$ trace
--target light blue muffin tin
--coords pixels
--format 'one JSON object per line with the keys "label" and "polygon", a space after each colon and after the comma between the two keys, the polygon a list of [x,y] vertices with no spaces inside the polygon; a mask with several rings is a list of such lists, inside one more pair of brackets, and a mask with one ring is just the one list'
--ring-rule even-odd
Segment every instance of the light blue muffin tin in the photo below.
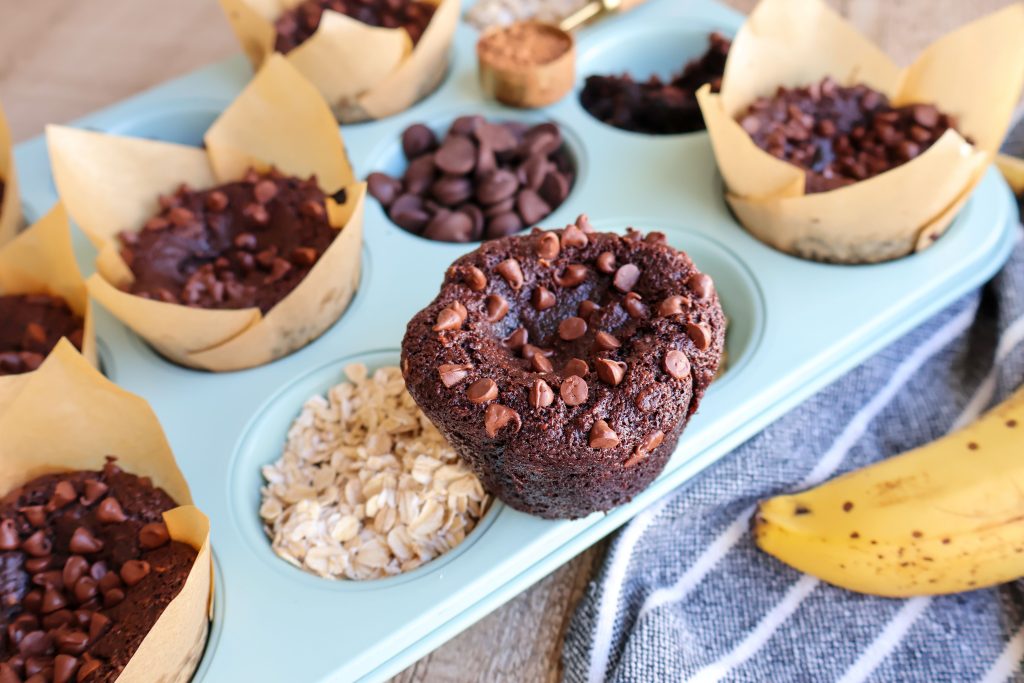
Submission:
{"label": "light blue muffin tin", "polygon": [[[196,681],[212,683],[231,681],[377,681],[396,673],[511,598],[693,476],[831,380],[995,273],[1016,241],[1016,214],[1010,190],[994,170],[987,175],[946,236],[924,253],[886,264],[866,266],[826,265],[800,260],[772,250],[744,232],[728,212],[706,134],[654,137],[614,130],[589,117],[572,95],[544,111],[520,112],[482,101],[476,83],[475,30],[459,26],[451,69],[441,88],[405,113],[382,121],[343,127],[344,138],[358,175],[403,168],[398,134],[410,123],[424,121],[442,131],[456,115],[471,113],[528,121],[549,118],[559,122],[580,170],[570,197],[543,225],[559,227],[586,211],[599,229],[623,230],[627,225],[662,231],[714,279],[729,318],[727,374],[712,386],[663,474],[630,504],[577,521],[543,521],[497,503],[462,546],[408,575],[368,582],[327,581],[302,572],[274,556],[258,520],[260,466],[279,457],[287,428],[306,398],[341,380],[345,363],[395,364],[407,320],[434,297],[448,263],[474,246],[424,241],[393,226],[374,199],[367,202],[362,282],[349,310],[320,339],[283,360],[244,372],[209,374],[173,366],[103,311],[98,326],[104,369],[113,380],[148,399],[160,417],[198,505],[211,517],[217,580],[214,626]],[[704,50],[709,30],[734,34],[743,18],[707,0],[655,0],[631,13],[583,30],[578,37],[579,86],[586,75],[630,70],[640,78],[653,71],[665,77]],[[251,70],[241,56],[193,73],[80,120],[76,125],[115,133],[198,144],[205,129],[246,83]],[[56,200],[44,141],[38,137],[16,148],[27,219],[38,219]],[[93,251],[81,234],[74,236],[83,269],[91,272]]]}

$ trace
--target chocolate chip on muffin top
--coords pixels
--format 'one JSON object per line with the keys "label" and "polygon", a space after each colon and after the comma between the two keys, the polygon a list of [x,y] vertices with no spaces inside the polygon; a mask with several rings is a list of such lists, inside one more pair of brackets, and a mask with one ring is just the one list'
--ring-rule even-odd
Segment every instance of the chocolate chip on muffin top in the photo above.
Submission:
{"label": "chocolate chip on muffin top", "polygon": [[172,540],[161,514],[177,504],[150,480],[121,471],[111,459],[101,471],[83,471],[41,476],[0,499],[0,681],[38,680],[59,683],[103,683],[115,681],[169,603],[183,588],[198,553],[192,547]]}
{"label": "chocolate chip on muffin top", "polygon": [[0,375],[17,374],[34,370],[39,366],[62,337],[66,338],[81,351],[83,342],[84,320],[72,311],[61,297],[44,294],[15,295],[0,296]]}
{"label": "chocolate chip on muffin top", "polygon": [[957,128],[957,120],[930,104],[892,105],[885,95],[864,85],[841,86],[828,77],[819,83],[804,87],[792,88],[780,87],[773,96],[758,98],[737,120],[758,146],[770,154],[807,170],[806,193],[832,190],[883,173],[911,160],[923,153],[948,130]]}
{"label": "chocolate chip on muffin top", "polygon": [[616,235],[593,232],[585,215],[562,231],[539,231],[487,243],[451,265],[438,298],[410,322],[403,345],[404,372],[411,394],[492,492],[516,508],[549,517],[575,517],[623,503],[659,472],[717,369],[723,343],[724,318],[710,277],[698,271],[684,254],[667,245],[661,233]]}
{"label": "chocolate chip on muffin top", "polygon": [[[183,185],[174,195],[160,197],[161,210],[137,232],[121,232],[122,256],[135,277],[128,290],[137,296],[202,308],[231,309],[258,307],[264,314],[296,288],[339,234],[329,223],[324,195],[314,178],[303,180],[283,175],[274,169],[264,175],[251,170],[241,180],[198,192]],[[343,204],[344,189],[333,198]]]}
{"label": "chocolate chip on muffin top", "polygon": [[346,15],[371,26],[387,28],[405,28],[414,44],[420,40],[436,9],[436,4],[414,0],[305,0],[293,8],[285,11],[275,22],[276,35],[275,50],[282,53],[289,52],[310,38],[319,26],[324,11],[329,10]]}

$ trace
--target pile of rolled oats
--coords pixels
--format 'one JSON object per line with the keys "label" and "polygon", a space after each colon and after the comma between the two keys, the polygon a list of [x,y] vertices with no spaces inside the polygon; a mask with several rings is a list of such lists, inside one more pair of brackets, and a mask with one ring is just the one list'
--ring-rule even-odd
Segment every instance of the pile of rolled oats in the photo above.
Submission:
{"label": "pile of rolled oats", "polygon": [[267,484],[263,487],[260,514],[275,553],[292,564],[325,578],[370,579],[407,572],[456,547],[482,518],[491,501],[476,478],[408,395],[399,368],[383,367],[370,375],[362,364],[346,366],[347,381],[332,388],[327,395],[310,397],[289,430],[283,457],[262,469]]}

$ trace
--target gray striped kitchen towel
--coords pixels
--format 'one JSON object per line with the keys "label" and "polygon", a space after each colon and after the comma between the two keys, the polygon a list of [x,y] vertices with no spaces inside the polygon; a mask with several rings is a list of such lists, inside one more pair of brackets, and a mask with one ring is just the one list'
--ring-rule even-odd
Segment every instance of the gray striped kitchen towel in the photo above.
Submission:
{"label": "gray striped kitchen towel", "polygon": [[921,681],[926,683],[1024,680],[1024,582],[958,595],[897,600],[856,595],[831,586],[789,568],[756,549],[747,527],[757,500],[803,488],[937,438],[971,420],[1024,382],[1024,243],[1019,242],[1001,273],[981,290],[968,295],[822,391],[681,488],[637,515],[612,541],[606,559],[574,614],[563,650],[564,678],[568,683],[692,681]]}

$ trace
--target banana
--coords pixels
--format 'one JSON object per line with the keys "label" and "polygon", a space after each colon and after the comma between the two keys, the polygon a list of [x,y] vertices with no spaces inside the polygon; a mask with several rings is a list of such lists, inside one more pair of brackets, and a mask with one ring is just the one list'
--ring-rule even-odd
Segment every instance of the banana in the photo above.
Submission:
{"label": "banana", "polygon": [[969,426],[934,442],[838,478],[805,492],[772,498],[760,503],[752,524],[757,546],[787,564],[831,584],[857,592],[892,597],[955,593],[999,584],[1024,576],[1024,387]]}

